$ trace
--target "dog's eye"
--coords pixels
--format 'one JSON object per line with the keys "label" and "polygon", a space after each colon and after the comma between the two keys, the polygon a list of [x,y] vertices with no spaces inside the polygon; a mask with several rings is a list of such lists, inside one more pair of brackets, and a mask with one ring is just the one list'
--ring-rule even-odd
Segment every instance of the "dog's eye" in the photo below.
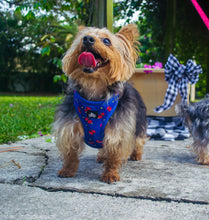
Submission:
{"label": "dog's eye", "polygon": [[111,46],[111,42],[108,38],[104,38],[103,40],[102,38],[102,42],[107,46]]}

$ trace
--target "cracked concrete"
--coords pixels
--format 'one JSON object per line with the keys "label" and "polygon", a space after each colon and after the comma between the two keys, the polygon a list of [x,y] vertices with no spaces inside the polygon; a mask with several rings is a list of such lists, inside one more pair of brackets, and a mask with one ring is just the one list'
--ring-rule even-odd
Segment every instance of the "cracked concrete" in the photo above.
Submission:
{"label": "cracked concrete", "polygon": [[14,188],[14,185],[21,185],[23,187],[30,187],[31,191],[37,189],[55,193],[58,192],[66,193],[79,192],[81,197],[87,194],[121,198],[152,201],[169,203],[176,202],[184,204],[200,205],[204,205],[209,215],[209,166],[203,166],[196,163],[195,156],[189,146],[192,139],[187,139],[184,141],[154,141],[150,140],[145,144],[143,158],[141,162],[128,161],[126,165],[123,165],[121,172],[121,181],[111,184],[107,184],[99,181],[102,171],[102,164],[96,163],[97,150],[87,146],[81,157],[81,161],[77,175],[73,178],[58,178],[57,171],[62,167],[62,163],[60,159],[54,143],[45,142],[50,137],[41,137],[41,138],[25,140],[9,145],[0,145],[0,180],[1,186]]}
{"label": "cracked concrete", "polygon": [[[20,146],[24,149],[19,150],[4,152],[2,154],[0,150],[0,183],[23,184],[21,183],[25,181],[30,182],[34,182],[40,175],[41,167],[45,167],[46,163],[45,154],[41,149],[35,148],[31,145],[26,142],[27,143],[21,143],[21,142],[17,144],[7,145],[2,145],[1,144],[0,149],[6,149],[11,150],[13,146],[16,147],[16,146],[20,147]],[[20,167],[17,166],[18,163]]]}

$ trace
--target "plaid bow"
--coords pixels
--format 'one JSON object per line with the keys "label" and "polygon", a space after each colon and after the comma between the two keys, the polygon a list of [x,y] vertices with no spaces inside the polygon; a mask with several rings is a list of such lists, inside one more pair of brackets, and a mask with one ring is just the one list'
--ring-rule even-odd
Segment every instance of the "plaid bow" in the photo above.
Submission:
{"label": "plaid bow", "polygon": [[165,80],[169,83],[168,88],[166,92],[163,105],[159,106],[154,109],[155,112],[159,113],[164,111],[170,108],[174,103],[179,90],[182,99],[180,100],[184,103],[188,102],[187,101],[188,83],[193,84],[197,82],[199,78],[199,74],[203,72],[202,71],[201,65],[198,65],[193,61],[189,59],[187,62],[186,66],[180,64],[178,60],[171,53],[168,58],[168,60],[165,66]]}

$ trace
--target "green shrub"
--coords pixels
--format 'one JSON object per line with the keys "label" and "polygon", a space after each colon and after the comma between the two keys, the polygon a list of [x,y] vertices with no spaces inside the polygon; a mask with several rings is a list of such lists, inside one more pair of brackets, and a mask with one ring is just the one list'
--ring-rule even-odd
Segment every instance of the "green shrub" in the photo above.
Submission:
{"label": "green shrub", "polygon": [[45,134],[49,134],[51,129],[51,123],[52,125],[56,105],[60,103],[62,98],[60,97],[25,97],[17,96],[19,97],[13,96],[0,96],[0,143],[13,142],[20,139],[25,138],[41,136]]}

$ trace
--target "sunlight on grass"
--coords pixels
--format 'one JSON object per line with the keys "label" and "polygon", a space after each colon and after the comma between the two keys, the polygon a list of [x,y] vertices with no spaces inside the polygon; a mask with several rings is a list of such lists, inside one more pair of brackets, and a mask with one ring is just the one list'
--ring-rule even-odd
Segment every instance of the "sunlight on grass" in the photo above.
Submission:
{"label": "sunlight on grass", "polygon": [[50,133],[51,125],[53,121],[56,105],[60,103],[63,97],[23,97],[19,96],[15,97],[11,96],[0,96],[0,143],[5,143],[9,141],[13,142],[20,139],[24,136],[29,137],[35,137]]}

